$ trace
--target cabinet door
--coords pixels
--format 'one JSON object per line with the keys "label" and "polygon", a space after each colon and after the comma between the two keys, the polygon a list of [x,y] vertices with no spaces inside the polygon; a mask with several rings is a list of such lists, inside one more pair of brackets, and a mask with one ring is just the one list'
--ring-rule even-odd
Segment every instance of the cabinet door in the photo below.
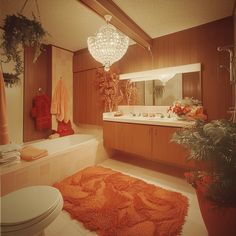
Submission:
{"label": "cabinet door", "polygon": [[187,154],[187,150],[178,144],[175,143],[170,141],[173,134],[178,128],[174,127],[171,127],[157,126],[153,128],[153,132],[152,151],[153,159],[157,160],[171,164],[174,164],[185,167],[188,165],[185,161]]}
{"label": "cabinet door", "polygon": [[152,138],[152,129],[149,125],[134,124],[114,122],[107,122],[105,121],[103,125],[104,145],[107,147],[131,153],[142,156],[148,158],[152,158],[151,152],[152,142],[151,144]]}

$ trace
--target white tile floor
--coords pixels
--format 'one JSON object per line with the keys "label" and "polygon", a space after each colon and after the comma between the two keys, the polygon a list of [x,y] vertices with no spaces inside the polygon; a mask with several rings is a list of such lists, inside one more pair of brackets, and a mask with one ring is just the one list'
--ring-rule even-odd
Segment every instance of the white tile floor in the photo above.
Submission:
{"label": "white tile floor", "polygon": [[[197,200],[194,189],[187,183],[184,179],[165,174],[149,168],[144,168],[142,164],[142,166],[113,159],[109,159],[100,164],[103,166],[111,168],[129,175],[142,179],[147,182],[172,190],[177,191],[183,194],[188,197],[189,203],[188,216],[186,217],[186,221],[183,228],[182,236],[206,236],[208,235],[200,213]],[[63,211],[58,217],[51,225],[46,228],[45,233],[46,236],[91,236],[96,234],[85,229],[82,224],[75,220],[71,220],[69,215],[67,212]]]}

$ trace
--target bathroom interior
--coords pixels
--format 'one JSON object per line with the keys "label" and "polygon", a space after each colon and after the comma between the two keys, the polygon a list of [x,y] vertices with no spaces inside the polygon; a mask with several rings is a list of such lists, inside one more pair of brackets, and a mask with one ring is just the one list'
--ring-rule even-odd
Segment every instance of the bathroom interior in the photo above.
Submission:
{"label": "bathroom interior", "polygon": [[[235,0],[145,0],[10,0],[0,0],[1,70],[0,121],[1,235],[34,235],[57,236],[92,235],[149,236],[154,235],[215,236],[208,231],[201,214],[195,189],[185,180],[184,173],[195,168],[194,162],[186,162],[190,151],[172,140],[174,133],[183,128],[194,126],[196,120],[207,122],[223,119],[236,123],[235,113],[236,99],[235,53],[236,21]],[[6,17],[18,14],[40,22],[46,33],[42,43],[43,49],[35,61],[35,48],[27,46],[16,49],[24,68],[13,83],[6,80],[4,76],[15,73],[15,61],[7,61],[3,45]],[[122,55],[109,54],[107,62],[104,55],[98,55],[90,36],[94,36],[102,26],[113,25],[118,32],[125,37],[118,47],[126,45]],[[159,191],[164,196],[157,210],[154,197],[147,200],[154,191]],[[180,100],[189,110],[183,115],[173,110]],[[132,202],[133,206],[128,206],[128,202]],[[127,190],[124,195],[123,188]]]}

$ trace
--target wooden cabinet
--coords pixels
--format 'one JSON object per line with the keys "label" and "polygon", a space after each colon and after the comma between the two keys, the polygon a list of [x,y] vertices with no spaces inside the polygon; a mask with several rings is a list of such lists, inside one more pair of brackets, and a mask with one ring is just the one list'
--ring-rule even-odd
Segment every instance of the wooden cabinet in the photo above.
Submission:
{"label": "wooden cabinet", "polygon": [[179,145],[170,141],[172,134],[179,128],[173,127],[160,126],[140,124],[122,123],[116,122],[104,121],[103,126],[104,143],[105,147],[106,147],[126,152],[138,155],[150,160],[158,161],[163,162],[168,164],[172,164],[180,166],[185,167],[187,166],[185,160],[187,153],[186,149]]}
{"label": "wooden cabinet", "polygon": [[159,126],[153,126],[152,131],[152,156],[154,160],[157,160],[165,162],[171,164],[181,165],[185,166],[186,165],[185,161],[187,154],[187,150],[181,146],[171,141],[172,134],[180,128],[173,127]]}
{"label": "wooden cabinet", "polygon": [[152,149],[151,150],[151,146],[152,138],[150,134],[151,132],[151,128],[149,128],[149,126],[137,124],[122,123],[116,122],[107,122],[105,121],[103,125],[104,145],[107,147],[139,155],[143,156],[147,158],[150,158]]}

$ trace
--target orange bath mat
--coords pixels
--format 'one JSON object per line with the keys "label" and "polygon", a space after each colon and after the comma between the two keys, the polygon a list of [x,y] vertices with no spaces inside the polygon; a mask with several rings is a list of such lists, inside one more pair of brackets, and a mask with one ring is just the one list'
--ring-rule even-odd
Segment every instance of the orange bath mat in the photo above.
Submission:
{"label": "orange bath mat", "polygon": [[188,204],[188,199],[180,193],[169,191],[151,184],[148,184],[143,181],[101,166],[97,166],[84,169],[54,185],[61,191],[64,199],[64,210],[68,211],[72,217],[83,223],[86,228],[92,231],[96,231],[97,235],[106,236],[179,236],[187,214]]}

